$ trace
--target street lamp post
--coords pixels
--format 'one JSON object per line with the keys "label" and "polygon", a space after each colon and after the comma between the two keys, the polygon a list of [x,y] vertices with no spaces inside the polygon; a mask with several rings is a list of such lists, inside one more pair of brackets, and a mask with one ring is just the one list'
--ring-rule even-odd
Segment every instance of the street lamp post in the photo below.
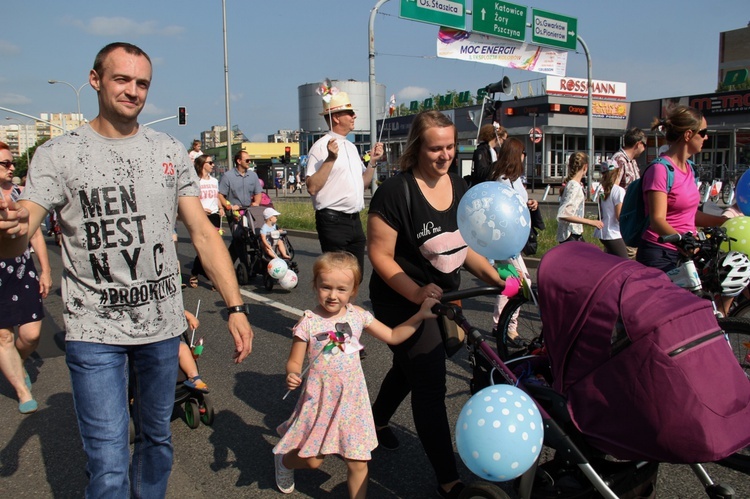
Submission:
{"label": "street lamp post", "polygon": [[76,95],[77,103],[77,115],[80,122],[82,119],[80,107],[80,93],[83,88],[87,85],[89,85],[89,81],[83,84],[77,88],[69,82],[51,79],[52,80],[48,80],[48,84],[55,84],[59,83],[67,85],[72,88]]}

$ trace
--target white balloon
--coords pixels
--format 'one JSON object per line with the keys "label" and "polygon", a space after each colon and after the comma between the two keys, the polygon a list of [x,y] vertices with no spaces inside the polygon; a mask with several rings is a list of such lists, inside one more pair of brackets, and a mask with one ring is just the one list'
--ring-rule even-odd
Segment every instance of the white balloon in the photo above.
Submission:
{"label": "white balloon", "polygon": [[290,290],[295,288],[298,284],[298,277],[296,273],[292,270],[288,270],[283,277],[279,279],[279,283],[282,288],[286,290]]}
{"label": "white balloon", "polygon": [[283,259],[279,258],[273,258],[268,264],[267,269],[270,276],[276,279],[280,279],[287,273],[288,269],[288,265]]}

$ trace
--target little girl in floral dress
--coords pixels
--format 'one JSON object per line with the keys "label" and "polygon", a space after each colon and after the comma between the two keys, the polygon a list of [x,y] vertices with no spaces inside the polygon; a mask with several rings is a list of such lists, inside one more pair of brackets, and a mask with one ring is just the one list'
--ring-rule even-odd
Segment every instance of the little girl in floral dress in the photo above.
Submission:
{"label": "little girl in floral dress", "polygon": [[304,373],[302,368],[306,354],[309,373],[292,416],[276,429],[282,438],[273,450],[277,485],[282,492],[291,493],[294,489],[294,469],[317,469],[326,455],[337,454],[343,457],[348,466],[347,481],[350,498],[366,498],[368,471],[367,461],[371,460],[371,451],[378,446],[367,388],[360,362],[359,352],[362,348],[359,339],[363,330],[378,339],[390,344],[399,344],[411,336],[425,319],[435,317],[430,308],[439,302],[433,299],[426,299],[418,313],[402,324],[392,329],[375,319],[371,313],[350,303],[356,295],[361,278],[361,273],[356,257],[346,252],[328,252],[318,258],[313,267],[313,287],[316,291],[318,306],[313,310],[307,310],[293,329],[293,343],[286,367],[286,383],[290,391],[302,385]]}

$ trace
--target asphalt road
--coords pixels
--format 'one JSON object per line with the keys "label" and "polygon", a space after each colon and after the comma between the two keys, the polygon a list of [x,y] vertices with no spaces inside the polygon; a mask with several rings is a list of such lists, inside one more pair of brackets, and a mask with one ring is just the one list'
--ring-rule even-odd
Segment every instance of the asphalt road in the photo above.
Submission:
{"label": "asphalt road", "polygon": [[[271,449],[278,440],[274,428],[290,414],[297,398],[293,395],[284,400],[284,367],[290,345],[290,330],[303,309],[315,306],[309,286],[312,260],[320,254],[317,240],[293,236],[300,272],[300,286],[289,292],[277,287],[267,292],[257,277],[242,290],[251,311],[251,323],[256,333],[253,354],[241,365],[231,362],[232,345],[226,327],[223,303],[203,280],[198,288],[184,290],[185,307],[194,312],[199,300],[201,325],[197,334],[205,338],[205,350],[199,361],[201,373],[210,388],[216,415],[213,425],[192,430],[185,424],[183,409],[177,407],[172,425],[176,458],[168,492],[169,498],[240,497],[281,497],[275,486]],[[0,431],[0,496],[11,498],[82,498],[85,485],[85,460],[77,430],[67,370],[63,355],[63,330],[59,284],[61,264],[58,247],[50,246],[55,286],[52,296],[47,300],[42,345],[27,366],[34,384],[32,389],[41,409],[31,416],[20,416],[13,391],[4,378],[0,379],[0,411],[4,416]],[[434,477],[415,434],[408,402],[404,403],[392,422],[402,445],[396,452],[375,450],[370,467],[370,498],[435,498]],[[295,497],[347,497],[344,462],[331,456],[318,471],[297,471]],[[662,465],[657,498],[705,497],[697,480],[687,466]],[[453,422],[468,397],[469,368],[465,351],[450,359],[447,404]],[[372,399],[391,361],[388,347],[368,337],[364,339],[368,355],[363,365]],[[733,485],[738,497],[750,497],[750,477],[715,465],[706,466],[714,480]],[[491,300],[484,298],[463,301],[469,320],[486,331],[490,326]],[[194,253],[181,226],[179,251],[186,280]],[[364,285],[356,302],[369,308],[368,288]],[[476,478],[460,463],[462,479],[469,482]],[[475,281],[467,276],[463,287],[471,287]]]}

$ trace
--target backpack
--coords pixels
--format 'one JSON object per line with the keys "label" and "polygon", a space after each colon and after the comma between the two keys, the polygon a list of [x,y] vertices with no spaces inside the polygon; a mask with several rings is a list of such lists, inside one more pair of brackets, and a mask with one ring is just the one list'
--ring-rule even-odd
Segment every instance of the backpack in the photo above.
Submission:
{"label": "backpack", "polygon": [[[643,234],[649,226],[649,218],[645,212],[645,208],[644,195],[642,185],[642,179],[648,169],[655,164],[661,164],[665,166],[667,170],[667,194],[671,190],[674,180],[674,169],[670,162],[663,158],[659,157],[650,163],[644,171],[642,176],[631,183],[628,187],[623,201],[619,220],[621,236],[626,245],[632,247],[637,247]],[[696,179],[694,163],[688,159],[688,163],[693,170],[694,176]]]}
{"label": "backpack", "polygon": [[[603,252],[594,245],[580,242],[570,242],[552,248],[540,260],[537,277],[540,316],[556,318],[543,324],[543,334],[555,391],[563,396],[573,424],[592,446],[619,459],[681,463],[712,462],[725,457],[750,444],[750,384],[727,342],[710,302],[674,285],[662,271]],[[585,277],[570,270],[587,269]]]}

